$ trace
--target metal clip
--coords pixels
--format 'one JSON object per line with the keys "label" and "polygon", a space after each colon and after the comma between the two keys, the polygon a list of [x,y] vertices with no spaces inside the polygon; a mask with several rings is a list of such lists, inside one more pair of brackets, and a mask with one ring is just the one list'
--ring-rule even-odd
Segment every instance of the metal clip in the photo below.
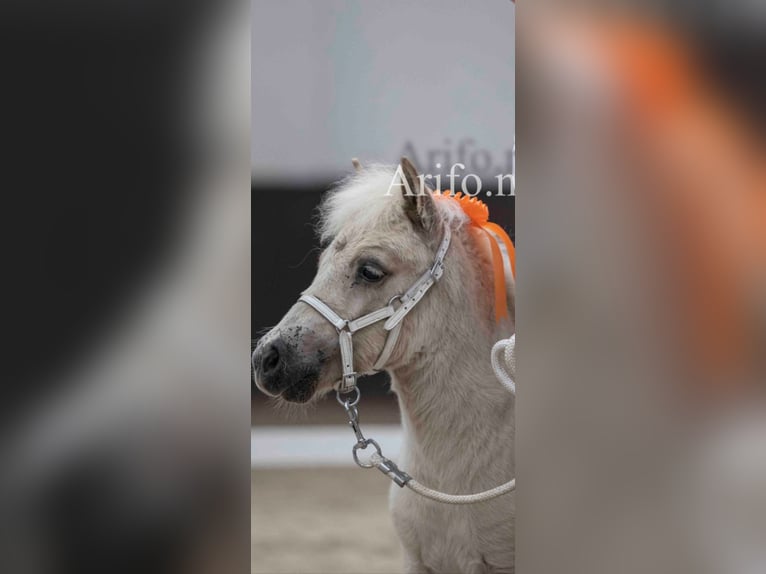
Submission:
{"label": "metal clip", "polygon": [[369,445],[373,446],[378,456],[382,457],[382,452],[378,443],[372,439],[365,439],[365,440],[354,445],[352,449],[352,455],[354,460],[357,465],[363,468],[372,468],[376,465],[371,461],[365,462],[359,459],[358,450],[365,450]]}
{"label": "metal clip", "polygon": [[349,420],[349,425],[352,429],[357,439],[357,443],[363,443],[366,439],[363,434],[360,425],[359,427],[358,410],[354,407],[350,407],[346,409]]}
{"label": "metal clip", "polygon": [[[336,390],[336,399],[340,405],[344,407],[347,411],[349,407],[355,407],[358,403],[360,399],[361,394],[359,388],[355,386],[356,387],[346,390]],[[343,395],[347,394],[353,392],[356,394],[353,400],[344,399]]]}
{"label": "metal clip", "polygon": [[405,472],[398,468],[398,467],[394,462],[380,454],[375,461],[375,465],[380,471],[386,475],[395,483],[400,487],[404,487],[412,478]]}
{"label": "metal clip", "polygon": [[[336,398],[346,411],[349,421],[349,425],[352,429],[357,439],[357,443],[352,448],[353,459],[357,465],[363,468],[377,468],[399,486],[404,487],[412,478],[403,471],[391,460],[383,456],[380,445],[373,439],[365,438],[360,427],[358,411],[356,407],[360,399],[360,392],[358,388],[354,388],[356,395],[353,400],[344,399],[340,390],[336,394]],[[371,445],[376,449],[368,461],[364,461],[359,458],[358,451],[367,449]]]}

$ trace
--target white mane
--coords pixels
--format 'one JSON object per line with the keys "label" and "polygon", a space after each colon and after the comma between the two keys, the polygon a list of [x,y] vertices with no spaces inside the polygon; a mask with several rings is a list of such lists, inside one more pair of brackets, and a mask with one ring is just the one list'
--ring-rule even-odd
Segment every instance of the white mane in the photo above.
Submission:
{"label": "white mane", "polygon": [[[334,189],[330,191],[320,207],[318,231],[322,242],[328,241],[338,234],[343,227],[352,221],[369,229],[379,229],[386,226],[386,222],[401,220],[402,214],[400,207],[402,188],[392,184],[396,173],[396,168],[388,165],[373,164],[354,174],[340,181]],[[443,221],[454,227],[458,227],[467,222],[468,218],[456,202],[448,201],[437,201],[436,204]]]}

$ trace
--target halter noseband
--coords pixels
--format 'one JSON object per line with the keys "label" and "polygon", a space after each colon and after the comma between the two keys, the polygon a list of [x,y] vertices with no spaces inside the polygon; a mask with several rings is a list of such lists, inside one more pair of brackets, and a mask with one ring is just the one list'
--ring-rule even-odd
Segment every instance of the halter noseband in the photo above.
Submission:
{"label": "halter noseband", "polygon": [[[444,269],[444,259],[450,244],[451,234],[449,224],[444,224],[444,235],[431,268],[422,274],[418,280],[403,294],[394,296],[386,306],[353,320],[344,319],[318,298],[311,295],[302,295],[299,300],[309,305],[332,324],[338,330],[343,374],[337,385],[337,391],[343,394],[355,390],[358,374],[354,371],[352,337],[355,332],[386,319],[384,328],[388,333],[384,346],[373,367],[376,372],[384,368],[390,357],[400,333],[402,319],[410,312],[426,293],[442,276]],[[394,308],[394,302],[398,300],[400,304],[399,308]]]}

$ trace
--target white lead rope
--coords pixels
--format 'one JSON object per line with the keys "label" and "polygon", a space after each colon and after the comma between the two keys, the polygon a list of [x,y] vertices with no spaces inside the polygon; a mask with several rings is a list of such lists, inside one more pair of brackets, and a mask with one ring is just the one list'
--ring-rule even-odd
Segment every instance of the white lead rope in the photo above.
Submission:
{"label": "white lead rope", "polygon": [[[342,401],[339,394],[338,399],[346,410],[349,417],[349,422],[357,437],[358,441],[353,450],[353,456],[356,463],[363,468],[370,468],[375,467],[385,474],[401,487],[406,486],[419,495],[437,502],[456,505],[477,503],[484,502],[514,491],[516,486],[515,478],[494,488],[479,493],[458,495],[445,493],[426,487],[397,467],[394,462],[382,455],[380,446],[372,439],[366,439],[361,432],[356,405],[359,401],[360,395],[357,387],[355,401]],[[493,346],[491,357],[493,369],[499,381],[515,396],[515,334],[508,339],[501,340]],[[376,451],[371,456],[368,464],[359,460],[357,451],[365,449],[372,444]],[[504,364],[499,359],[501,351]]]}
{"label": "white lead rope", "polygon": [[452,495],[440,492],[426,487],[413,479],[407,482],[406,486],[418,494],[424,497],[438,502],[457,505],[478,503],[490,500],[515,490],[516,483],[515,478],[508,482],[499,486],[486,491],[474,494],[462,495]]}
{"label": "white lead rope", "polygon": [[[465,495],[453,495],[440,492],[426,487],[413,479],[406,482],[406,486],[421,496],[439,502],[456,505],[477,503],[490,500],[515,490],[516,483],[515,478],[508,482],[483,492]],[[496,376],[501,383],[515,396],[516,392],[514,377],[515,377],[515,334],[508,339],[500,340],[493,346],[491,354],[491,363]],[[376,453],[370,458],[373,463],[380,456]]]}
{"label": "white lead rope", "polygon": [[496,376],[501,383],[515,396],[516,392],[515,381],[515,334],[508,339],[498,341],[493,347],[491,353],[491,363]]}
{"label": "white lead rope", "polygon": [[[480,493],[464,495],[453,495],[440,492],[426,487],[413,479],[407,481],[406,486],[421,496],[439,502],[450,504],[471,504],[490,500],[515,490],[516,483],[515,478],[504,484]],[[515,396],[515,333],[511,338],[498,341],[493,347],[491,354],[492,367],[498,380]],[[375,461],[378,456],[376,452],[371,456],[371,461]]]}

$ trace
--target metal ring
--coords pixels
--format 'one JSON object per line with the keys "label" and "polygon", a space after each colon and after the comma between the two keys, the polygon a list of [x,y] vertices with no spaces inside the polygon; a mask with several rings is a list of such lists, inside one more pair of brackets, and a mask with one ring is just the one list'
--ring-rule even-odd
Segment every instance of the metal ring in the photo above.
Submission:
{"label": "metal ring", "polygon": [[343,407],[347,409],[356,406],[359,402],[361,394],[358,386],[354,386],[353,390],[356,394],[355,398],[351,401],[342,398],[343,394],[348,394],[353,391],[350,391],[343,393],[339,390],[336,390],[336,399]]}
{"label": "metal ring", "polygon": [[387,306],[391,306],[394,301],[398,299],[401,304],[401,295],[394,295],[389,301]]}
{"label": "metal ring", "polygon": [[352,451],[353,459],[357,465],[363,468],[373,468],[375,465],[371,463],[364,463],[359,460],[357,452],[359,449],[364,450],[371,444],[374,446],[379,456],[382,456],[381,448],[375,440],[371,439],[365,439],[365,440],[354,445]]}

